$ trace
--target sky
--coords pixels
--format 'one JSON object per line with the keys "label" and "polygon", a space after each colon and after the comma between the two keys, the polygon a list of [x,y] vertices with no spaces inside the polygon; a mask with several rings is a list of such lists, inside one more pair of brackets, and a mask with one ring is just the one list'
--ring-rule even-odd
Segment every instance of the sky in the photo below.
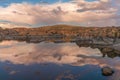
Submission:
{"label": "sky", "polygon": [[11,23],[17,25],[22,25],[26,26],[27,25],[31,27],[36,27],[48,25],[65,24],[70,25],[87,26],[103,26],[101,27],[108,26],[120,26],[120,0],[0,0],[0,23]]}

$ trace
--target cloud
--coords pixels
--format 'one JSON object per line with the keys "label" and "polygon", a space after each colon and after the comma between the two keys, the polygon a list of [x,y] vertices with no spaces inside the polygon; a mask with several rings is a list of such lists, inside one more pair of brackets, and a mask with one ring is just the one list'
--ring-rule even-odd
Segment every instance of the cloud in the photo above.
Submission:
{"label": "cloud", "polygon": [[120,19],[116,19],[119,15],[117,14],[119,9],[118,7],[114,7],[112,1],[113,0],[102,0],[89,2],[84,0],[72,0],[75,2],[54,3],[52,4],[44,4],[40,3],[36,4],[32,4],[24,2],[25,3],[13,3],[6,7],[0,7],[0,20],[5,20],[18,23],[23,23],[35,25],[35,24],[44,25],[49,25],[63,23],[69,24],[71,23],[75,24],[84,23],[86,25],[90,25],[89,22],[93,22],[92,24],[96,22],[97,20],[97,25],[95,26],[103,26],[102,23],[105,26],[110,24],[101,21],[105,20],[112,21],[110,20],[114,18],[114,20],[116,23],[112,25],[120,25],[117,23],[119,20]]}
{"label": "cloud", "polygon": [[[111,6],[111,2],[103,0],[99,1],[95,1],[91,2],[82,1],[78,1],[77,3],[80,8],[80,10],[81,12],[91,10],[107,10],[113,8]],[[79,9],[78,10],[79,12]]]}
{"label": "cloud", "polygon": [[24,24],[20,23],[21,24],[17,23],[14,23],[1,21],[0,23],[0,27],[5,28],[10,28],[23,27],[28,28],[32,26],[28,24]]}

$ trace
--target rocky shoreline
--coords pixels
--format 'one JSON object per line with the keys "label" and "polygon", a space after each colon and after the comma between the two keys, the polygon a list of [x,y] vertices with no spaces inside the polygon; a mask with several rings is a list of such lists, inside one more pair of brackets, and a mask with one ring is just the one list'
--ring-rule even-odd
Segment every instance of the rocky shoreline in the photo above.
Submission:
{"label": "rocky shoreline", "polygon": [[120,41],[120,27],[80,27],[64,25],[55,25],[53,26],[48,26],[36,28],[7,28],[6,29],[0,28],[0,38],[1,42],[3,40],[16,40],[20,41],[35,42],[47,41],[60,42],[67,42],[65,41],[72,42],[80,41],[83,42],[92,43],[96,44],[94,43],[103,44],[108,44],[119,43]]}

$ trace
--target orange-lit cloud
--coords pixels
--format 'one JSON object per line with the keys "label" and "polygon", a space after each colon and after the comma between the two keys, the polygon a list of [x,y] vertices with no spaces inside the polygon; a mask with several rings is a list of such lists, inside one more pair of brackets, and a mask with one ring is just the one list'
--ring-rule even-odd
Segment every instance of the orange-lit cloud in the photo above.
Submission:
{"label": "orange-lit cloud", "polygon": [[[14,22],[19,23],[35,24],[46,25],[56,24],[60,23],[75,24],[93,25],[101,26],[110,25],[116,25],[120,24],[117,22],[120,20],[118,20],[120,16],[117,14],[119,9],[119,8],[112,5],[112,1],[110,0],[102,0],[90,2],[88,2],[84,0],[74,0],[70,2],[61,3],[45,4],[40,3],[36,4],[24,3],[13,3],[6,7],[0,7],[0,20],[5,20]],[[109,23],[112,22],[114,23]]]}

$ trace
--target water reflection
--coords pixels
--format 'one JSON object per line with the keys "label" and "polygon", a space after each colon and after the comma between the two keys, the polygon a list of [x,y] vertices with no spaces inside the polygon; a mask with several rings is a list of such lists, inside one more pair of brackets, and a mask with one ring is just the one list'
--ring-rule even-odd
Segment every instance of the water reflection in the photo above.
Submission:
{"label": "water reflection", "polygon": [[[43,62],[50,63],[48,62],[61,63],[63,64],[68,63],[72,63],[76,62],[80,59],[87,58],[87,57],[89,58],[93,57],[97,57],[101,56],[101,54],[99,50],[97,49],[93,49],[89,47],[87,48],[84,47],[80,48],[74,43],[64,43],[60,44],[50,43],[43,43],[45,42],[38,44],[27,44],[24,42],[20,42],[22,43],[16,43],[16,45],[14,44],[9,47],[1,48],[0,53],[4,53],[5,54],[0,54],[0,58],[1,60],[5,60],[5,61],[7,60],[12,62],[16,64],[23,64],[40,63],[45,63]],[[13,43],[12,41],[11,43]]]}
{"label": "water reflection", "polygon": [[[116,46],[113,44],[112,45],[106,44],[107,45],[103,44],[86,44],[82,43],[82,44],[78,42],[75,43],[80,47],[90,47],[94,49],[94,48],[98,48],[102,54],[104,58],[106,56],[111,58],[120,57],[120,49],[119,51],[120,47],[119,49],[120,45]],[[116,48],[117,48],[117,49],[116,50]]]}
{"label": "water reflection", "polygon": [[[4,75],[8,76],[6,75],[12,76],[13,80],[18,80],[17,76],[18,77],[24,76],[24,78],[21,78],[19,79],[34,80],[32,79],[36,80],[40,79],[45,80],[80,80],[78,79],[85,80],[89,80],[90,76],[94,76],[93,78],[93,79],[97,80],[111,80],[117,77],[120,79],[117,75],[120,73],[120,66],[119,61],[120,63],[119,54],[120,50],[115,48],[119,46],[98,45],[82,44],[77,43],[79,42],[73,43],[68,42],[66,43],[61,43],[59,44],[50,42],[48,43],[42,42],[38,44],[32,44],[34,43],[28,44],[25,42],[9,41],[5,41],[0,43],[0,61],[1,61],[0,65],[2,65],[5,67],[0,69],[4,69]],[[101,67],[103,67],[104,66],[109,66],[115,69],[116,71],[116,73],[112,76],[107,78],[102,76],[100,72]],[[37,77],[33,76],[33,71],[35,76],[36,75],[40,76],[41,77]],[[52,71],[54,73],[50,75],[49,75]],[[6,70],[8,74],[7,75],[5,74]],[[28,78],[27,76],[32,76]],[[48,76],[48,78],[44,77],[47,76]],[[95,72],[98,71],[98,73]],[[95,75],[97,76],[95,77],[94,75]],[[27,74],[29,75],[24,75]]]}

